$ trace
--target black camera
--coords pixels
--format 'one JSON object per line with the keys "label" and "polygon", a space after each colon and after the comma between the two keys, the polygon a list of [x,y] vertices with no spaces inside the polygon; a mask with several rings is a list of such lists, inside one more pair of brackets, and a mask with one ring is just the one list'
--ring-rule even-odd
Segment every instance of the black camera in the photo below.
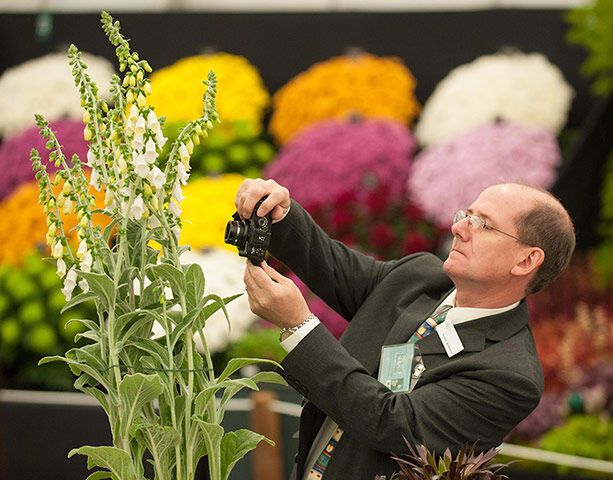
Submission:
{"label": "black camera", "polygon": [[270,211],[267,215],[261,217],[255,215],[258,209],[267,196],[259,200],[254,209],[251,218],[243,220],[236,211],[233,215],[233,220],[229,221],[226,226],[224,238],[225,243],[237,246],[239,255],[248,258],[255,265],[259,265],[264,260],[266,251],[270,242],[271,235],[272,219]]}

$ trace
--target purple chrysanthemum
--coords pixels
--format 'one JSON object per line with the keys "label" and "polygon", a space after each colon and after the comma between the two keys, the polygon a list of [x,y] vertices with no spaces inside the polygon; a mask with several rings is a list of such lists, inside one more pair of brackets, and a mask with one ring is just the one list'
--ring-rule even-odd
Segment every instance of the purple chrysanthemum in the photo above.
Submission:
{"label": "purple chrysanthemum", "polygon": [[[33,147],[38,150],[50,174],[56,171],[55,165],[47,163],[49,152],[45,147],[45,141],[39,132],[37,127],[32,127],[7,139],[0,147],[0,172],[0,200],[4,199],[18,186],[23,183],[34,179],[30,158],[30,152]],[[84,124],[80,121],[72,120],[63,120],[50,123],[50,127],[56,134],[58,139],[63,147],[63,152],[68,160],[76,153],[82,161],[86,162],[87,145],[83,137]]]}
{"label": "purple chrysanthemum", "polygon": [[419,207],[441,227],[450,226],[454,211],[467,208],[485,188],[495,184],[507,182],[520,182],[546,189],[552,185],[556,177],[556,168],[562,159],[554,134],[544,128],[529,128],[507,123],[497,123],[476,128],[449,141],[423,151],[416,157],[408,182],[408,189],[410,197]]}
{"label": "purple chrysanthemum", "polygon": [[406,181],[416,142],[405,127],[399,123],[388,120],[372,120],[363,119],[355,121],[326,121],[320,123],[298,136],[283,149],[278,157],[265,170],[265,176],[273,179],[289,189],[293,197],[308,209],[314,206],[332,203],[342,194],[354,193],[359,200],[365,198],[367,190],[383,186],[388,190],[391,198],[400,199],[406,190]]}

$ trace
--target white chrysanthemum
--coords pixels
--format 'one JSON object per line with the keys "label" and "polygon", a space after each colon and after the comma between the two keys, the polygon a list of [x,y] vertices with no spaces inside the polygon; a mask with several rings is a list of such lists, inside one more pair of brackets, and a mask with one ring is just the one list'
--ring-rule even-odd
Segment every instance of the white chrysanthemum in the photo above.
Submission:
{"label": "white chrysanthemum", "polygon": [[527,127],[542,126],[557,134],[565,124],[574,92],[572,88],[565,80],[559,68],[551,64],[543,54],[502,53],[482,56],[472,62],[458,67],[450,72],[438,85],[424,106],[420,120],[416,127],[415,134],[421,145],[433,145],[479,126],[498,120],[511,121]]}
{"label": "white chrysanthemum", "polygon": [[[8,136],[23,130],[28,127],[34,125],[34,113],[40,113],[49,121],[62,118],[81,119],[83,115],[79,93],[75,87],[66,53],[56,53],[31,60],[6,70],[0,78],[0,136]],[[107,99],[111,77],[114,72],[112,64],[102,57],[82,53],[82,61],[88,65],[87,72],[98,86],[101,98]]]}
{"label": "white chrysanthemum", "polygon": [[[181,257],[181,263],[185,265],[195,263],[201,265],[205,278],[205,294],[217,294],[223,298],[241,293],[244,294],[226,305],[231,325],[231,330],[228,329],[228,324],[222,311],[215,312],[207,321],[204,331],[207,344],[211,352],[223,351],[230,343],[239,339],[258,318],[250,310],[243,280],[245,265],[245,259],[235,254],[219,249],[215,249],[204,252],[185,252]],[[154,336],[158,337],[164,334],[162,327],[156,323],[153,328]],[[197,333],[194,338],[198,349],[202,351],[202,345]]]}

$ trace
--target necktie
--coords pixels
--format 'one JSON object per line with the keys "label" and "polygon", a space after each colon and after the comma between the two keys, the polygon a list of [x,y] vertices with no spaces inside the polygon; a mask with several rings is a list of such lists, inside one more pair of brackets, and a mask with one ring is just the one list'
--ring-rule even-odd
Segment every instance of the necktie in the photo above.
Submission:
{"label": "necktie", "polygon": [[[344,431],[339,426],[309,472],[307,480],[321,480],[324,474],[333,452]],[[410,343],[414,343],[432,333],[437,325],[443,322],[452,306],[448,305],[440,305],[434,313],[423,322],[409,340]]]}

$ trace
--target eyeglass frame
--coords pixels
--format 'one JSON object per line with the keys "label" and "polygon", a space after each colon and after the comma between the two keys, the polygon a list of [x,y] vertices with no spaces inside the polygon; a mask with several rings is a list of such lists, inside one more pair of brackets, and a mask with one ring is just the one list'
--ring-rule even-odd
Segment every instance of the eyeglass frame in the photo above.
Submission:
{"label": "eyeglass frame", "polygon": [[[492,230],[512,238],[516,240],[521,243],[525,243],[517,237],[487,224],[485,220],[481,217],[479,215],[471,214],[464,210],[461,209],[456,211],[453,221],[453,225],[461,221],[466,218],[469,218],[469,223],[472,228],[481,229]],[[477,223],[475,226],[475,220]]]}

